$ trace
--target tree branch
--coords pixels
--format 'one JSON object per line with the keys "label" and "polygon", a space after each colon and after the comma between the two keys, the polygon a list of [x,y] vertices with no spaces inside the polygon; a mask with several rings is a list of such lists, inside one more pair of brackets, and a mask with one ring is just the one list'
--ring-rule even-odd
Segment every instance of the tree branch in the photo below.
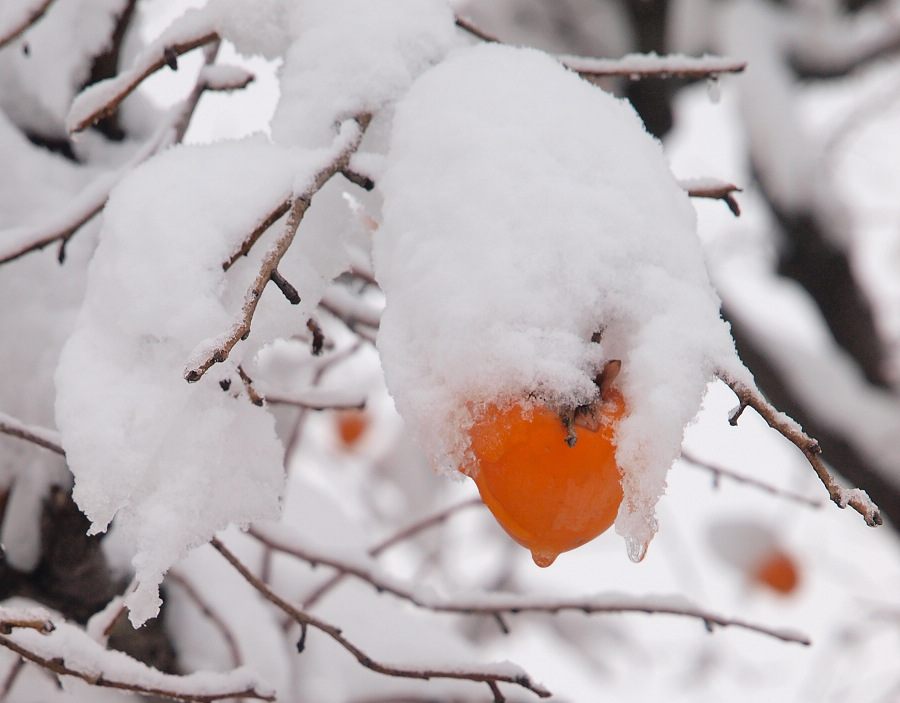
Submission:
{"label": "tree branch", "polygon": [[42,17],[54,0],[39,0],[30,7],[23,8],[21,17],[17,18],[6,27],[0,27],[0,49],[11,43],[26,31]]}
{"label": "tree branch", "polygon": [[793,492],[784,490],[747,476],[741,475],[730,470],[710,463],[700,459],[683,450],[680,458],[687,463],[697,467],[705,469],[713,474],[717,486],[719,476],[724,476],[736,482],[752,486],[760,490],[815,508],[822,508],[822,503]]}
{"label": "tree branch", "polygon": [[194,603],[201,612],[213,625],[220,633],[227,646],[234,667],[238,667],[244,664],[235,635],[222,617],[216,613],[199,591],[187,579],[177,572],[170,571],[167,575],[167,579],[178,585]]}
{"label": "tree branch", "polygon": [[659,55],[652,53],[630,54],[617,59],[607,59],[573,56],[558,56],[557,58],[564,66],[590,81],[613,77],[627,78],[633,81],[649,78],[672,78],[711,79],[725,73],[739,73],[745,70],[748,62],[724,57],[714,56],[692,57],[681,55]]}
{"label": "tree branch", "polygon": [[132,68],[111,79],[92,85],[80,94],[73,103],[67,118],[67,131],[71,134],[85,130],[93,124],[115,112],[121,102],[129,95],[148,77],[165,66],[177,66],[177,57],[199,47],[218,41],[220,37],[216,31],[204,26],[199,26],[194,33],[187,33],[169,42],[169,32],[165,33],[139,56]]}
{"label": "tree branch", "polygon": [[717,376],[730,387],[738,398],[740,404],[729,419],[730,424],[735,425],[745,408],[751,407],[774,429],[800,449],[827,490],[832,501],[841,508],[849,506],[862,515],[868,525],[873,526],[884,524],[880,511],[865,492],[859,489],[846,489],[840,486],[828,470],[821,458],[821,448],[817,440],[808,436],[796,422],[773,407],[756,388],[749,387],[734,379],[725,370],[719,370]]}
{"label": "tree branch", "polygon": [[704,611],[691,605],[674,605],[667,600],[639,599],[630,600],[606,596],[554,601],[540,600],[536,601],[511,597],[483,597],[466,602],[456,599],[449,601],[424,595],[420,591],[382,575],[365,563],[356,563],[305,547],[296,540],[289,542],[270,530],[258,527],[251,530],[251,534],[270,548],[296,557],[314,565],[325,565],[369,583],[379,592],[387,592],[416,606],[433,612],[497,617],[528,612],[556,614],[563,611],[579,611],[586,614],[603,613],[632,613],[665,614],[700,619],[708,626],[733,626],[774,637],[783,641],[810,644],[805,636],[788,631],[772,629],[740,620],[727,618]]}
{"label": "tree branch", "polygon": [[[562,55],[556,57],[564,66],[590,81],[612,77],[617,77],[638,80],[646,78],[680,78],[703,79],[715,78],[724,73],[739,73],[745,70],[748,62],[729,58],[715,56],[691,57],[680,55],[667,55],[661,56],[651,52],[631,54],[615,59]],[[470,20],[456,15],[456,25],[473,36],[489,43],[502,43],[500,39],[482,30]]]}
{"label": "tree branch", "polygon": [[[246,671],[236,670],[228,674],[212,674],[177,676],[158,671],[121,652],[109,650],[89,637],[84,631],[65,622],[55,624],[39,617],[36,623],[17,624],[17,632],[10,634],[12,627],[0,631],[0,645],[56,675],[77,677],[95,686],[200,703],[207,703],[229,698],[244,697],[272,701],[276,698],[271,693],[259,690]],[[33,628],[32,632],[22,631],[23,626]]]}
{"label": "tree branch", "polygon": [[41,427],[26,424],[0,411],[0,433],[16,437],[32,443],[64,456],[65,453],[60,443],[60,438],[58,432]]}
{"label": "tree branch", "polygon": [[[105,207],[110,191],[129,172],[155,154],[171,145],[182,141],[201,97],[205,91],[212,89],[201,73],[189,96],[177,107],[172,109],[157,130],[127,163],[113,173],[103,174],[90,184],[60,212],[43,223],[31,227],[13,228],[0,233],[5,243],[0,246],[0,264],[14,260],[58,241],[62,243],[59,255],[60,264],[64,259],[64,246],[73,235]],[[213,65],[218,48],[218,41],[206,49],[205,66]]]}
{"label": "tree branch", "polygon": [[740,216],[740,207],[733,193],[742,192],[742,188],[728,182],[711,179],[679,179],[678,183],[691,197],[713,199],[718,199],[724,202],[735,217]]}
{"label": "tree branch", "polygon": [[550,692],[530,679],[526,674],[522,673],[513,675],[502,671],[425,668],[414,668],[384,664],[373,659],[346,638],[338,628],[293,606],[279,596],[256,576],[229,550],[218,539],[215,538],[209,543],[265,598],[302,626],[311,627],[325,634],[346,650],[364,667],[374,672],[394,677],[427,680],[436,678],[462,680],[488,684],[493,692],[498,682],[515,684],[531,691],[542,698],[549,697]]}
{"label": "tree branch", "polygon": [[[467,508],[482,505],[481,498],[472,498],[449,507],[435,514],[415,522],[368,550],[368,555],[375,558],[391,547],[416,535],[427,529],[439,525],[458,512]],[[310,608],[349,574],[345,571],[340,571],[304,599],[303,608]],[[251,528],[249,534],[256,537],[255,531]],[[271,550],[273,545],[267,545]]]}
{"label": "tree branch", "polygon": [[184,372],[184,378],[190,383],[198,381],[213,364],[224,361],[238,342],[249,335],[252,319],[263,291],[290,245],[305,214],[309,208],[313,197],[331,177],[342,170],[358,147],[371,119],[371,115],[363,114],[354,118],[356,129],[332,161],[316,173],[310,186],[302,193],[293,197],[288,218],[280,235],[264,257],[260,271],[246,293],[240,316],[233,323],[231,329],[210,343],[206,342],[195,351]]}

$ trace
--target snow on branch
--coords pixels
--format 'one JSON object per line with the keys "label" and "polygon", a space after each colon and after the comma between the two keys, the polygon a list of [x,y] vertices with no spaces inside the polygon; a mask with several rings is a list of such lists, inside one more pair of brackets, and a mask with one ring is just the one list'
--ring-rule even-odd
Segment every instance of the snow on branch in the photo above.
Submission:
{"label": "snow on branch", "polygon": [[[660,78],[678,77],[699,79],[706,78],[715,78],[724,73],[740,73],[746,68],[747,62],[730,58],[714,56],[693,57],[677,54],[661,56],[654,53],[635,53],[616,59],[597,58],[568,55],[559,55],[555,57],[565,66],[588,80],[612,77],[622,77],[634,80],[651,77]],[[484,31],[467,18],[456,16],[456,25],[478,39],[491,43],[502,43],[500,39]]]}
{"label": "snow on branch", "polygon": [[669,598],[633,598],[626,596],[604,594],[572,599],[532,599],[486,593],[476,598],[445,600],[421,589],[415,589],[380,572],[375,565],[366,560],[356,561],[335,557],[333,553],[320,551],[303,543],[302,537],[280,526],[270,526],[252,528],[251,535],[272,549],[292,555],[313,565],[325,565],[369,583],[379,592],[387,592],[416,606],[434,612],[498,617],[529,612],[556,614],[563,611],[579,611],[586,614],[603,613],[631,613],[664,614],[700,619],[710,629],[714,626],[734,626],[770,636],[786,642],[809,644],[808,637],[791,631],[769,628],[740,620],[726,618],[703,610],[689,603]]}
{"label": "snow on branch", "polygon": [[292,243],[297,230],[314,196],[332,176],[341,171],[348,163],[351,155],[355,152],[371,119],[371,115],[363,114],[345,122],[337,141],[344,145],[338,148],[336,156],[313,176],[311,183],[300,194],[293,196],[288,217],[281,233],[264,257],[260,271],[246,293],[240,315],[233,323],[230,329],[218,337],[201,343],[193,352],[184,372],[184,379],[191,383],[198,381],[213,364],[223,362],[238,342],[249,335],[251,322],[263,290],[276,271],[278,265]]}
{"label": "snow on branch", "polygon": [[724,73],[740,73],[746,68],[747,62],[731,58],[708,55],[701,57],[692,57],[681,54],[661,55],[654,53],[646,54],[630,54],[618,59],[608,59],[562,55],[557,57],[566,67],[589,80],[610,77],[621,77],[637,80],[644,78],[671,78],[675,77],[696,79],[715,78]]}
{"label": "snow on branch", "polygon": [[[26,424],[15,418],[4,413],[0,412],[0,433],[16,437],[40,446],[61,455],[65,455],[58,432],[45,428]],[[0,619],[4,610],[0,607]]]}
{"label": "snow on branch", "polygon": [[388,664],[375,660],[345,637],[340,629],[295,607],[276,594],[271,588],[255,575],[218,539],[214,538],[210,543],[240,574],[243,578],[263,596],[305,629],[311,627],[325,634],[351,654],[362,666],[374,672],[394,677],[424,680],[437,679],[467,680],[488,685],[497,703],[505,700],[498,687],[499,683],[515,684],[528,690],[543,698],[549,697],[552,693],[535,682],[520,668],[508,663],[478,669],[446,668],[427,666],[420,667]]}
{"label": "snow on branch", "polygon": [[[202,69],[194,87],[188,97],[172,109],[155,132],[127,163],[113,172],[100,175],[65,207],[40,224],[13,228],[0,232],[0,264],[11,261],[56,242],[60,242],[59,259],[62,264],[65,254],[65,245],[74,234],[104,208],[112,188],[137,166],[155,154],[174,144],[182,141],[201,96],[206,90],[235,89],[241,86],[232,84],[226,89],[210,80]],[[218,46],[218,41],[207,47],[204,69],[213,69]]]}
{"label": "snow on branch", "polygon": [[678,183],[691,197],[723,200],[735,217],[740,216],[740,207],[733,193],[742,192],[741,188],[729,182],[716,179],[705,178],[703,179],[679,179]]}
{"label": "snow on branch", "polygon": [[[165,66],[177,71],[177,57],[199,47],[219,41],[220,36],[210,23],[202,21],[193,23],[179,23],[171,27],[139,54],[131,68],[114,77],[94,84],[85,89],[73,102],[66,120],[67,131],[71,134],[85,130],[93,124],[115,112],[119,104],[148,77]],[[204,85],[210,86],[209,82],[204,79]]]}
{"label": "snow on branch", "polygon": [[774,429],[800,449],[827,490],[832,501],[841,508],[849,506],[861,514],[869,526],[876,526],[884,523],[879,509],[862,489],[846,489],[839,485],[827,468],[821,457],[821,448],[817,440],[807,435],[798,423],[772,406],[755,387],[751,387],[733,378],[727,371],[719,370],[716,375],[730,387],[738,398],[739,405],[729,418],[730,424],[734,426],[745,409],[751,407]]}
{"label": "snow on branch", "polygon": [[11,43],[40,19],[54,0],[31,0],[30,2],[18,3],[6,3],[4,8],[5,14],[0,20],[0,49]]}
{"label": "snow on branch", "polygon": [[0,634],[6,635],[11,634],[14,629],[31,629],[46,634],[53,631],[55,627],[47,612],[38,608],[31,608],[0,606]]}
{"label": "snow on branch", "polygon": [[119,651],[108,650],[80,628],[65,622],[52,622],[46,613],[36,616],[37,609],[0,608],[0,644],[23,658],[57,675],[77,677],[95,686],[200,703],[204,703],[231,698],[252,698],[271,701],[275,699],[272,692],[260,684],[249,670],[240,668],[227,673],[202,672],[181,676],[163,673],[144,664]]}

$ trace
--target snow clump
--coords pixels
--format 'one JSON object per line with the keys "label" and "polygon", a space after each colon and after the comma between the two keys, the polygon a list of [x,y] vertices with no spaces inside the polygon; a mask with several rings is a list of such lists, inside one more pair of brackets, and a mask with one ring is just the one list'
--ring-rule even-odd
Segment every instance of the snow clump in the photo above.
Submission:
{"label": "snow clump", "polygon": [[[461,49],[419,79],[397,107],[385,172],[379,183],[384,195],[383,223],[373,242],[376,272],[387,301],[378,340],[388,387],[404,420],[436,465],[451,471],[466,461],[467,432],[480,405],[497,401],[542,402],[559,409],[597,400],[596,374],[609,359],[623,361],[617,383],[630,411],[617,430],[617,461],[624,473],[624,498],[615,526],[638,559],[656,530],[655,506],[665,487],[667,471],[679,453],[685,426],[697,414],[707,385],[719,365],[736,366],[733,343],[706,272],[692,205],[673,177],[659,143],[648,134],[630,105],[592,86],[542,52],[492,45]],[[602,331],[601,343],[590,341]]]}

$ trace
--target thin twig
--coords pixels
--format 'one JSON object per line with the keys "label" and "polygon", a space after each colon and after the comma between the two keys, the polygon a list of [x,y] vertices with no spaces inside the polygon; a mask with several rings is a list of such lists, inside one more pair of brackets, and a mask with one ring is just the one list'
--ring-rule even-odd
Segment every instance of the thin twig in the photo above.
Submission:
{"label": "thin twig", "polygon": [[740,206],[733,194],[743,192],[741,188],[731,183],[720,181],[712,181],[704,179],[695,180],[687,179],[679,181],[679,185],[687,192],[690,197],[713,199],[718,199],[723,201],[735,217],[740,216]]}
{"label": "thin twig", "polygon": [[249,335],[253,316],[265,287],[292,242],[303,217],[310,206],[313,197],[329,179],[345,167],[350,157],[356,151],[372,116],[364,113],[354,119],[357,126],[355,133],[331,163],[319,170],[306,190],[294,198],[283,230],[264,258],[259,272],[245,295],[244,302],[240,315],[229,330],[199,355],[199,359],[190,361],[184,373],[184,379],[191,383],[198,381],[214,364],[224,361],[238,342]]}
{"label": "thin twig", "polygon": [[19,657],[14,663],[7,674],[0,689],[0,701],[5,701],[14,684],[16,679],[25,666],[26,661],[23,657]]}
{"label": "thin twig", "polygon": [[44,0],[24,14],[20,21],[7,28],[5,33],[0,34],[0,49],[11,43],[26,31],[42,17],[54,0]]}
{"label": "thin twig", "polygon": [[177,572],[170,571],[167,575],[168,579],[177,584],[195,604],[201,612],[220,633],[227,646],[234,667],[238,667],[244,664],[236,638],[231,629],[221,616],[214,610],[199,591],[192,585],[190,581]]}
{"label": "thin twig", "polygon": [[257,406],[264,406],[264,398],[257,393],[253,386],[253,381],[245,371],[241,365],[238,365],[237,370],[240,378],[243,383],[248,396],[252,403]]}
{"label": "thin twig", "polygon": [[[177,107],[173,109],[151,138],[142,146],[128,162],[114,173],[101,176],[84,190],[63,212],[61,217],[58,213],[48,222],[25,230],[18,236],[23,242],[5,251],[0,251],[0,264],[12,261],[34,251],[40,250],[53,243],[60,242],[58,260],[63,263],[65,256],[65,245],[82,227],[103,210],[108,200],[110,191],[126,174],[155,154],[171,145],[182,141],[202,95],[209,88],[205,81],[198,79],[188,97]],[[220,42],[215,42],[207,48],[205,56],[206,65],[212,65]],[[7,229],[7,234],[20,231]]]}
{"label": "thin twig", "polygon": [[658,55],[651,54],[632,54],[616,59],[607,59],[573,56],[560,56],[556,57],[565,67],[577,73],[583,78],[591,82],[595,82],[606,78],[624,78],[634,81],[646,78],[664,78],[713,79],[724,73],[740,73],[746,69],[747,62],[724,57],[713,56],[695,57]]}
{"label": "thin twig", "polygon": [[270,279],[282,293],[289,302],[293,305],[298,305],[301,301],[300,295],[296,289],[276,268],[271,274]]}
{"label": "thin twig", "polygon": [[525,673],[515,675],[488,671],[428,668],[416,668],[385,664],[373,659],[346,638],[340,629],[295,607],[283,599],[257,577],[231,552],[215,537],[210,543],[259,593],[299,624],[314,628],[325,634],[346,650],[364,667],[374,672],[389,676],[424,680],[435,679],[446,679],[465,680],[488,684],[493,692],[498,682],[515,684],[531,691],[542,698],[549,697],[550,692],[530,679]]}
{"label": "thin twig", "polygon": [[[555,57],[566,67],[591,81],[603,78],[616,77],[638,80],[651,77],[662,78],[690,78],[694,79],[715,78],[722,73],[739,73],[745,70],[747,63],[743,61],[714,56],[696,57],[674,56],[662,56],[651,54],[633,54],[617,59],[606,59],[576,56],[561,56]],[[473,36],[489,43],[502,43],[500,39],[481,29],[470,20],[456,15],[456,25]]]}
{"label": "thin twig", "polygon": [[223,265],[223,270],[228,271],[234,264],[237,260],[246,255],[262,234],[266,232],[271,226],[291,209],[292,200],[288,198],[271,210],[249,234],[237,251]]}
{"label": "thin twig", "polygon": [[60,443],[59,435],[55,431],[44,428],[26,424],[4,413],[0,413],[0,433],[22,439],[64,456],[65,453]]}
{"label": "thin twig", "polygon": [[455,19],[456,25],[473,36],[483,41],[490,43],[501,43],[499,39],[481,29],[470,20],[466,18],[457,15]]}
{"label": "thin twig", "polygon": [[[368,550],[369,557],[376,557],[392,547],[428,529],[439,525],[455,514],[465,509],[483,504],[479,498],[472,498],[453,505],[437,513],[415,522],[397,532],[377,545]],[[325,582],[312,593],[304,599],[303,608],[310,608],[339,583],[349,574],[344,571],[339,571],[332,578]],[[252,528],[249,534],[256,536]],[[271,549],[271,545],[265,544]]]}
{"label": "thin twig", "polygon": [[[114,88],[106,98],[104,102],[84,115],[76,118],[68,127],[69,133],[81,132],[93,124],[114,113],[121,102],[137,88],[145,79],[165,66],[172,64],[173,59],[194,49],[220,40],[219,34],[214,31],[201,31],[197,35],[166,45],[160,45],[155,55],[148,58],[141,69],[124,73],[110,81],[115,83]],[[95,89],[101,90],[107,87],[103,84],[96,84],[87,90]]]}
{"label": "thin twig", "polygon": [[869,526],[876,526],[884,523],[879,509],[862,489],[846,489],[840,486],[828,470],[821,458],[821,448],[817,440],[807,435],[796,422],[773,407],[756,388],[750,387],[734,379],[727,371],[721,370],[716,375],[730,387],[738,398],[740,404],[729,418],[730,424],[735,425],[745,408],[751,407],[774,429],[800,449],[827,490],[832,501],[841,508],[849,506],[862,515]]}
{"label": "thin twig", "polygon": [[823,507],[821,502],[806,497],[800,494],[784,490],[753,478],[736,473],[728,469],[710,463],[700,459],[682,449],[681,458],[687,463],[711,472],[717,481],[719,476],[724,476],[736,482],[746,484],[774,495],[778,496],[816,508]]}
{"label": "thin twig", "polygon": [[555,614],[564,611],[578,611],[586,614],[605,613],[639,613],[672,615],[702,620],[708,628],[714,625],[723,627],[732,626],[767,635],[786,642],[809,644],[809,640],[804,636],[791,632],[769,628],[741,620],[726,618],[689,605],[677,606],[661,601],[657,603],[637,600],[631,601],[612,602],[606,596],[596,599],[588,598],[554,601],[536,601],[512,598],[478,599],[467,603],[460,600],[447,601],[425,595],[359,564],[338,559],[329,554],[300,548],[297,544],[287,544],[257,528],[252,528],[251,534],[272,549],[290,554],[311,564],[328,566],[370,584],[379,592],[387,592],[416,606],[433,612],[472,615],[500,616],[532,612]]}
{"label": "thin twig", "polygon": [[262,693],[251,687],[244,690],[218,693],[199,693],[179,692],[134,682],[109,678],[102,673],[98,674],[95,670],[85,671],[68,667],[61,658],[46,658],[5,636],[0,634],[0,644],[26,659],[58,675],[73,676],[81,679],[92,685],[103,688],[109,688],[197,703],[210,703],[224,699],[245,697],[269,701],[275,701],[274,695]]}

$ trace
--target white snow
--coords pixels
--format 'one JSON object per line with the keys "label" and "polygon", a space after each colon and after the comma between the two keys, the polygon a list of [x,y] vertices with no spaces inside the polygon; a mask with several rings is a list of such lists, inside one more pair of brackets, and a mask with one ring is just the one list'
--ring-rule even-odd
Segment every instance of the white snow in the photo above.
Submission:
{"label": "white snow", "polygon": [[[669,170],[662,151],[627,104],[601,92],[539,52],[496,46],[482,46],[458,51],[418,81],[398,106],[386,170],[379,182],[385,197],[383,226],[375,233],[375,271],[387,297],[378,343],[389,388],[406,423],[436,465],[453,470],[466,456],[465,430],[478,403],[528,398],[532,393],[553,407],[578,405],[596,398],[595,373],[611,358],[624,362],[619,384],[630,410],[617,431],[617,459],[624,472],[625,495],[616,528],[635,548],[648,543],[655,531],[654,506],[665,488],[666,473],[678,453],[685,425],[694,417],[717,364],[734,366],[733,342],[718,312],[719,302],[708,281],[696,233],[694,210]],[[591,343],[591,334],[603,330],[602,344]]]}
{"label": "white snow", "polygon": [[[16,124],[48,137],[61,137],[65,135],[63,123],[72,98],[89,77],[93,57],[105,51],[117,15],[125,5],[125,0],[69,0],[51,4],[43,17],[15,41],[0,50],[0,107]],[[4,3],[3,19],[9,18],[9,12],[5,8],[24,4],[17,1]]]}
{"label": "white snow", "polygon": [[361,112],[377,110],[406,90],[414,78],[461,41],[454,26],[454,18],[447,4],[439,0],[332,0],[328,2],[305,1],[295,3],[288,20],[293,42],[284,57],[281,80],[281,99],[272,122],[273,138],[284,143],[315,146],[331,142],[334,124]]}
{"label": "white snow", "polygon": [[[92,532],[105,531],[113,517],[134,548],[138,588],[125,598],[135,623],[153,616],[158,608],[157,586],[168,566],[231,522],[242,523],[276,516],[283,477],[281,443],[275,438],[273,417],[238,393],[242,385],[234,371],[241,358],[232,359],[194,385],[185,383],[180,371],[196,343],[228,329],[255,263],[251,256],[225,273],[222,265],[263,216],[290,195],[294,183],[308,180],[332,155],[327,152],[286,151],[258,139],[201,147],[175,147],[136,169],[113,190],[105,211],[100,243],[91,264],[86,298],[75,331],[64,348],[57,373],[57,420],[75,482],[74,498],[93,523]],[[233,393],[224,392],[218,381],[234,375]],[[312,280],[302,288],[304,294],[320,284]],[[244,350],[251,358],[255,347],[251,341]]]}

